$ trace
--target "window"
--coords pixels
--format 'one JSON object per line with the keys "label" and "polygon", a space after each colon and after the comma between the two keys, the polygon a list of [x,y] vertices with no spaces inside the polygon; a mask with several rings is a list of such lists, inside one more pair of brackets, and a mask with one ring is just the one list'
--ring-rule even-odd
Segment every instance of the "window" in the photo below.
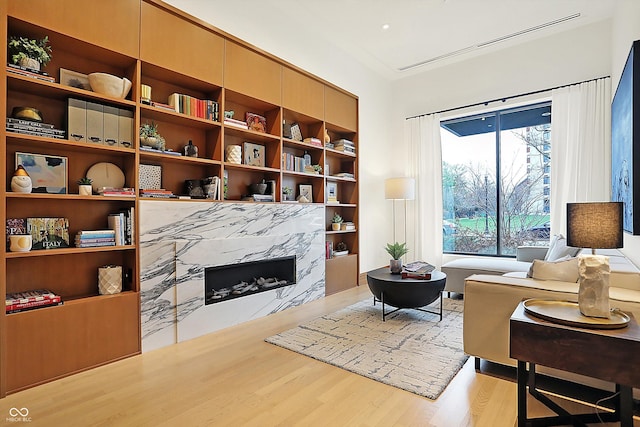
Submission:
{"label": "window", "polygon": [[443,241],[444,252],[504,256],[514,256],[518,245],[547,244],[549,239],[550,147],[551,117],[551,103],[543,103],[449,120],[441,122],[443,169]]}

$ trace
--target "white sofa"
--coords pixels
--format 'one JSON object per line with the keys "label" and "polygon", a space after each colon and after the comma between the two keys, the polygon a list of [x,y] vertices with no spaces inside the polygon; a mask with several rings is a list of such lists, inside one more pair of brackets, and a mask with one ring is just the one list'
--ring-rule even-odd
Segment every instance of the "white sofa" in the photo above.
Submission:
{"label": "white sofa", "polygon": [[[526,273],[519,272],[499,275],[476,274],[466,278],[464,285],[464,326],[463,330],[464,350],[467,354],[476,357],[476,367],[479,367],[479,358],[515,367],[516,361],[509,357],[509,318],[520,301],[530,298],[541,298],[577,301],[578,283],[549,280],[539,280],[526,277]],[[640,320],[640,270],[617,250],[598,250],[597,254],[609,256],[611,270],[609,295],[611,308],[619,308],[634,315],[636,320]],[[604,388],[611,388],[604,384],[595,384],[592,380],[541,367],[541,372]],[[630,361],[634,359],[636,355],[630,355]]]}

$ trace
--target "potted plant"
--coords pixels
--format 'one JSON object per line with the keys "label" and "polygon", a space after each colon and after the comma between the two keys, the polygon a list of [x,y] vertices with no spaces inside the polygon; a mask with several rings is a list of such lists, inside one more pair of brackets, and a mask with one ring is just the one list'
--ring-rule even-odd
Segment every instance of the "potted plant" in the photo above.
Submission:
{"label": "potted plant", "polygon": [[332,220],[332,230],[335,231],[339,231],[342,223],[343,222],[343,218],[336,212],[333,217]]}
{"label": "potted plant", "polygon": [[282,191],[284,198],[285,201],[293,200],[293,189],[290,187],[283,187]]}
{"label": "potted plant", "polygon": [[18,36],[10,36],[8,44],[8,52],[12,63],[24,67],[40,71],[41,66],[45,66],[52,60],[52,50],[47,36],[40,40],[30,39],[26,37]]}
{"label": "potted plant", "polygon": [[152,122],[140,125],[140,141],[141,145],[153,148],[159,150],[164,151],[165,145],[165,139],[160,135],[158,131],[158,127],[157,123]]}
{"label": "potted plant", "polygon": [[408,251],[408,248],[406,247],[406,243],[402,243],[394,242],[396,243],[386,245],[385,249],[392,258],[390,261],[390,270],[392,274],[397,274],[401,273],[402,267],[402,262],[401,257],[405,255]]}
{"label": "potted plant", "polygon": [[92,179],[91,179],[87,177],[82,177],[84,178],[80,178],[77,182],[79,186],[79,195],[83,195],[88,196],[92,195]]}

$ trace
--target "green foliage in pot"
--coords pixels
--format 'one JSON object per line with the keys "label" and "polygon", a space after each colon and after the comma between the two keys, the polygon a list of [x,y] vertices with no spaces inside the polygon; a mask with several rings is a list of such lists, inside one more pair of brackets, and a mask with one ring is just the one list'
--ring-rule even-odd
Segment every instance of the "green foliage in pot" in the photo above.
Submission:
{"label": "green foliage in pot", "polygon": [[140,137],[143,138],[156,138],[160,137],[160,135],[158,131],[158,127],[157,123],[153,122],[149,123],[141,124],[140,129]]}
{"label": "green foliage in pot", "polygon": [[399,259],[409,251],[407,247],[406,248],[406,243],[400,243],[396,242],[392,244],[388,243],[385,248],[386,252],[393,258],[391,259],[397,260]]}
{"label": "green foliage in pot", "polygon": [[87,177],[82,177],[84,178],[80,178],[77,182],[79,185],[91,185],[93,180]]}
{"label": "green foliage in pot", "polygon": [[337,223],[339,224],[343,222],[343,218],[336,212],[333,217],[332,219],[332,223]]}
{"label": "green foliage in pot", "polygon": [[21,61],[28,58],[33,59],[41,63],[43,66],[48,64],[52,58],[52,50],[47,36],[40,40],[30,39],[26,37],[16,36],[10,36],[8,44],[8,52],[13,64],[20,64]]}

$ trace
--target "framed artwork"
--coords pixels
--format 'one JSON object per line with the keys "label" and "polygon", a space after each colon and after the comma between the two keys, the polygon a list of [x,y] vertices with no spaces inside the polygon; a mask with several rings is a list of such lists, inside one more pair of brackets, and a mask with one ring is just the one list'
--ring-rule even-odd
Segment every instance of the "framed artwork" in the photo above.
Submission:
{"label": "framed artwork", "polygon": [[67,194],[67,157],[15,152],[15,166],[17,170],[18,165],[22,165],[29,175],[32,182],[32,193],[38,193],[61,194]]}
{"label": "framed artwork", "polygon": [[299,194],[300,196],[304,196],[310,201],[308,202],[313,202],[312,187],[312,185],[304,184],[300,184],[299,187]]}
{"label": "framed artwork", "polygon": [[248,165],[255,166],[265,167],[265,145],[256,144],[249,142],[244,142],[243,150],[244,160],[244,164]]}
{"label": "framed artwork", "polygon": [[90,91],[92,90],[89,81],[88,76],[84,74],[70,70],[62,68],[60,68],[60,84],[72,87],[86,90]]}
{"label": "framed artwork", "polygon": [[259,132],[265,133],[267,128],[266,117],[253,113],[247,112],[246,115],[246,121],[248,129]]}
{"label": "framed artwork", "polygon": [[326,186],[327,196],[326,194],[327,200],[327,202],[332,202],[336,203],[338,200],[337,196],[338,192],[337,183],[335,182],[327,182]]}
{"label": "framed artwork", "polygon": [[612,171],[612,201],[623,202],[623,229],[634,235],[640,235],[640,212],[638,208],[640,201],[640,40],[633,43],[612,102],[611,118],[612,138]]}

